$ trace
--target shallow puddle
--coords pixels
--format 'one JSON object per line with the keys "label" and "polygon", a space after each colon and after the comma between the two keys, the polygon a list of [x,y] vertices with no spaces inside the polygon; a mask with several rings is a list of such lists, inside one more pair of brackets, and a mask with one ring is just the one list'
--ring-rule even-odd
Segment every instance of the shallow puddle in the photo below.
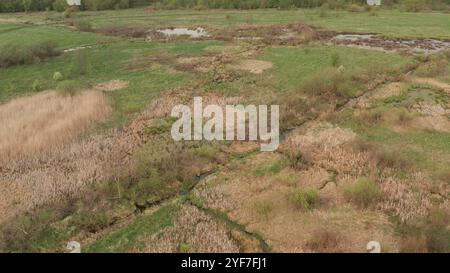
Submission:
{"label": "shallow puddle", "polygon": [[204,29],[200,27],[199,27],[195,29],[182,28],[178,28],[168,29],[157,30],[158,32],[163,34],[168,37],[173,36],[180,36],[184,35],[189,36],[192,38],[210,37],[209,33]]}

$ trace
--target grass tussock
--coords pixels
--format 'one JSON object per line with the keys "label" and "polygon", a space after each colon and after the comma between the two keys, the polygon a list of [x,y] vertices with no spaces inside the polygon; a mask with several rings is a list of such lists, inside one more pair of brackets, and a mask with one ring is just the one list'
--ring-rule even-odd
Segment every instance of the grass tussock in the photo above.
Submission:
{"label": "grass tussock", "polygon": [[446,253],[450,251],[450,230],[448,226],[450,222],[450,218],[448,213],[445,209],[435,208],[430,211],[428,216],[422,222],[417,225],[410,226],[406,225],[401,225],[399,228],[399,232],[403,234],[403,239],[401,242],[400,251],[408,253],[423,253],[427,252],[434,253]]}
{"label": "grass tussock", "polygon": [[366,208],[378,202],[382,197],[382,192],[374,181],[366,177],[362,177],[357,180],[354,184],[345,189],[344,195],[346,199],[350,201],[360,207]]}
{"label": "grass tussock", "polygon": [[318,200],[318,195],[317,190],[309,188],[301,189],[300,188],[292,191],[289,197],[290,202],[296,206],[296,207],[301,209],[304,210],[309,210],[311,209],[317,204]]}
{"label": "grass tussock", "polygon": [[434,77],[444,75],[448,72],[449,64],[446,56],[444,55],[440,55],[438,56],[433,58],[418,68],[416,74],[420,76],[427,77]]}
{"label": "grass tussock", "polygon": [[373,161],[378,167],[386,169],[391,169],[400,170],[404,171],[414,169],[415,163],[403,152],[398,148],[392,148],[388,149],[375,144],[366,140],[358,139],[349,143],[354,151],[368,153]]}
{"label": "grass tussock", "polygon": [[50,91],[14,100],[0,107],[0,122],[2,126],[0,130],[0,162],[5,162],[15,160],[39,153],[49,147],[53,147],[63,143],[91,127],[94,123],[107,117],[111,110],[107,99],[102,92],[90,91],[81,92],[73,96],[62,96],[54,91]]}
{"label": "grass tussock", "polygon": [[56,43],[49,41],[33,44],[9,44],[5,45],[0,48],[0,68],[6,68],[17,65],[32,64],[40,63],[42,61],[48,58],[59,55],[61,51],[57,49]]}
{"label": "grass tussock", "polygon": [[336,231],[326,228],[319,228],[318,230],[314,231],[312,235],[306,244],[307,248],[314,252],[328,253],[329,252],[340,252],[340,246],[343,240],[343,236]]}
{"label": "grass tussock", "polygon": [[92,31],[92,23],[90,21],[86,20],[76,20],[74,23],[75,28],[81,31],[83,31],[87,32]]}
{"label": "grass tussock", "polygon": [[263,200],[255,202],[254,206],[257,213],[262,216],[267,220],[269,219],[269,216],[274,209],[274,206],[272,202],[267,200]]}

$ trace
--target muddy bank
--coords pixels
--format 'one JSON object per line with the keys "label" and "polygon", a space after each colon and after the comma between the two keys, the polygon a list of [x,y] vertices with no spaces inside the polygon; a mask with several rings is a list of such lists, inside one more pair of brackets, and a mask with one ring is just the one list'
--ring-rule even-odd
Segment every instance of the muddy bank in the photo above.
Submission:
{"label": "muddy bank", "polygon": [[450,49],[450,42],[433,39],[414,39],[410,40],[402,39],[387,39],[374,34],[336,34],[326,43],[331,44],[335,44],[382,51],[387,52],[393,52],[413,54],[434,54],[445,50]]}

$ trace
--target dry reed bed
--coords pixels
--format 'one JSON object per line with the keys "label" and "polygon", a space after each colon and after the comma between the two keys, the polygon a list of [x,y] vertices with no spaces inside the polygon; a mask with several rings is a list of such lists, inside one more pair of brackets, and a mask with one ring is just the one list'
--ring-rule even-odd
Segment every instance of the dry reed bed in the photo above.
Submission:
{"label": "dry reed bed", "polygon": [[75,136],[85,131],[93,125],[94,123],[107,117],[111,110],[109,105],[107,99],[102,92],[94,91],[88,91],[80,92],[72,96],[65,96],[55,91],[48,91],[14,100],[0,107],[0,124],[2,124],[0,131],[0,166],[6,164],[11,161],[20,160],[30,156],[34,156],[44,151],[49,147],[54,147],[62,144],[70,140]]}
{"label": "dry reed bed", "polygon": [[[67,141],[72,135],[69,133],[77,133],[95,121],[95,117],[102,117],[108,110],[98,91],[88,91],[72,98],[68,97],[60,97],[52,92],[47,92],[31,97],[23,98],[5,105],[1,107],[2,119],[11,124],[13,116],[11,110],[21,114],[20,122],[26,126],[24,114],[33,115],[34,119],[30,117],[28,122],[41,122],[43,130],[48,133],[55,133],[54,127],[47,125],[38,119],[39,114],[33,114],[32,107],[38,113],[49,113],[45,117],[52,118],[62,125],[62,121],[74,121],[78,126],[71,124],[64,126],[57,126],[59,134],[65,133],[66,139],[53,135],[44,136],[44,132],[36,132],[30,129],[24,130],[19,127],[13,130],[18,133],[31,132],[38,134],[40,141],[44,141],[37,146],[21,147],[21,154],[14,150],[13,138],[9,136],[9,141],[5,147],[11,150],[9,157],[5,157],[0,169],[0,223],[22,212],[59,200],[79,196],[88,185],[120,176],[120,170],[128,170],[131,166],[130,156],[136,148],[148,141],[144,132],[147,125],[155,119],[167,117],[176,104],[185,103],[191,99],[190,94],[192,90],[175,89],[165,93],[148,106],[139,116],[123,129],[114,131],[101,135],[95,135],[81,141],[71,143]],[[50,101],[53,108],[60,108],[66,105],[66,110],[59,114],[54,110],[41,111],[38,105],[48,105]],[[211,100],[217,103],[226,103],[226,99],[208,97],[207,101]],[[83,118],[84,123],[69,115],[70,111],[74,112],[76,117]],[[25,152],[38,151],[25,156],[20,157]],[[77,113],[83,109],[91,114]],[[105,107],[103,112],[97,112],[99,107]],[[13,154],[17,159],[8,161]],[[100,106],[94,106],[95,102],[101,102]],[[76,103],[78,107],[73,106],[69,102]],[[55,146],[59,140],[61,145]],[[26,140],[26,136],[21,137]]]}
{"label": "dry reed bed", "polygon": [[231,234],[223,223],[218,222],[205,213],[193,206],[187,205],[183,205],[180,214],[177,218],[173,226],[166,228],[159,232],[150,236],[140,238],[145,246],[143,250],[137,250],[138,252],[163,253],[170,253],[182,251],[179,246],[184,244],[184,251],[206,253],[204,252],[219,253],[235,253],[239,252],[239,247],[236,241],[232,238]]}
{"label": "dry reed bed", "polygon": [[19,212],[28,210],[64,196],[68,197],[80,193],[80,189],[88,183],[102,178],[102,166],[114,147],[113,142],[110,137],[91,137],[80,143],[70,143],[73,138],[91,128],[95,122],[105,119],[111,111],[108,101],[104,94],[100,91],[86,90],[71,96],[66,96],[55,91],[47,91],[38,94],[17,99],[0,106],[0,159],[0,222],[13,216]]}

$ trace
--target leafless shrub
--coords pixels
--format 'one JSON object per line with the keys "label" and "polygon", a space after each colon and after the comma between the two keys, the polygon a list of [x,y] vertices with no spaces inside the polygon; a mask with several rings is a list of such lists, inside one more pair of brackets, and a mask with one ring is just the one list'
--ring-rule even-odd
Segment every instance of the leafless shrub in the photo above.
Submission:
{"label": "leafless shrub", "polygon": [[426,241],[425,237],[421,235],[414,235],[412,236],[408,236],[407,238],[403,238],[401,242],[400,248],[400,252],[407,253],[424,253],[428,252]]}
{"label": "leafless shrub", "polygon": [[341,248],[340,246],[343,241],[343,236],[336,231],[326,228],[321,228],[315,231],[314,231],[312,235],[306,244],[306,247],[314,252],[340,252]]}
{"label": "leafless shrub", "polygon": [[122,36],[134,38],[146,37],[147,33],[147,30],[143,28],[121,26],[109,25],[111,26],[107,26],[97,29],[96,28],[96,32],[106,35],[115,36]]}

